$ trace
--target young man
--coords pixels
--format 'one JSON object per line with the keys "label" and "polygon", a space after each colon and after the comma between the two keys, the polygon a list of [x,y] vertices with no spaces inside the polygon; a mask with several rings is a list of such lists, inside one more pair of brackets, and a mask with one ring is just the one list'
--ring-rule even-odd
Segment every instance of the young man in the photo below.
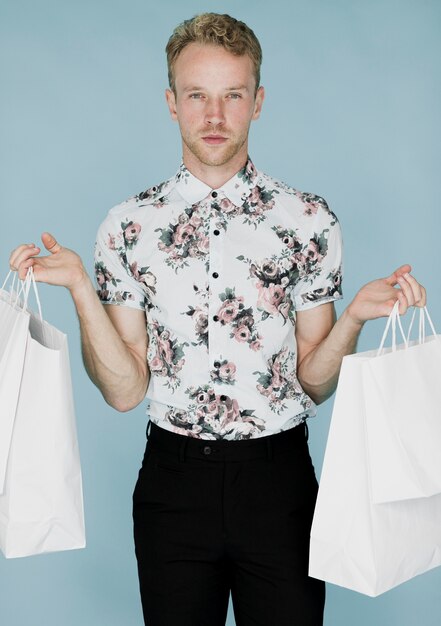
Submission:
{"label": "young man", "polygon": [[148,397],[151,432],[134,494],[135,541],[145,622],[151,626],[224,626],[231,591],[237,626],[301,626],[323,624],[324,584],[308,577],[308,543],[317,485],[308,450],[305,421],[335,389],[343,356],[353,352],[364,321],[389,314],[397,298],[403,314],[410,305],[424,306],[425,290],[411,275],[408,264],[362,288],[336,323],[333,301],[341,297],[341,241],[338,221],[322,198],[293,189],[257,171],[248,156],[249,124],[259,117],[265,95],[260,83],[261,47],[251,29],[227,15],[203,14],[177,26],[167,46],[170,87],[165,93],[171,117],[180,124],[184,160],[175,176],[113,208],[99,230],[96,251],[98,298],[79,257],[46,233],[41,239],[51,255],[38,258],[40,249],[31,244],[18,247],[9,260],[22,279],[32,265],[36,279],[69,288],[80,318],[84,361],[89,375],[112,407],[127,412]]}

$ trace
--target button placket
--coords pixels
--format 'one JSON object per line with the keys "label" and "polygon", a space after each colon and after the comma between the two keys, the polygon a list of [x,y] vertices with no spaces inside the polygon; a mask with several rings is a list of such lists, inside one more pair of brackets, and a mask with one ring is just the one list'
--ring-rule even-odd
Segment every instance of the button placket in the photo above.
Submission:
{"label": "button placket", "polygon": [[219,298],[224,282],[222,279],[222,272],[223,268],[222,259],[222,240],[221,231],[219,227],[219,210],[216,206],[220,199],[221,193],[213,190],[210,195],[212,199],[217,201],[212,203],[210,214],[210,226],[209,230],[210,244],[210,262],[208,270],[209,292],[209,317],[208,321],[209,325],[209,370],[220,367],[220,354],[222,350],[222,327],[219,323],[219,318],[217,314],[221,302]]}

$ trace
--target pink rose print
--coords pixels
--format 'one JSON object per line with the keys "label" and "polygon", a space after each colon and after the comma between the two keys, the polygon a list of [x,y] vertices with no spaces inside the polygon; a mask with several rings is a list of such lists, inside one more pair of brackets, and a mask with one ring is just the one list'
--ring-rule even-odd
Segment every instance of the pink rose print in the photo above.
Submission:
{"label": "pink rose print", "polygon": [[[158,199],[163,205],[168,204],[168,197],[160,197],[165,188],[167,184],[167,180],[158,185],[153,186],[142,192],[135,197],[136,202],[153,199],[158,196]],[[155,202],[154,205],[156,206],[159,202]]]}
{"label": "pink rose print", "polygon": [[253,281],[258,291],[257,300],[257,309],[262,312],[262,321],[271,316],[281,315],[285,323],[288,318],[294,320],[293,304],[288,292],[288,288],[290,284],[290,269],[291,263],[289,258],[282,257],[280,265],[274,259],[265,259],[260,262],[250,260],[241,255],[236,258],[249,264],[249,268],[250,277]]}
{"label": "pink rose print", "polygon": [[179,374],[185,363],[184,354],[184,347],[189,345],[185,342],[178,344],[177,340],[173,338],[169,330],[166,329],[155,320],[153,319],[148,324],[149,344],[147,356],[151,374],[166,378],[164,384],[173,391],[180,385],[181,381]]}
{"label": "pink rose print", "polygon": [[194,212],[191,217],[189,222],[194,228],[198,228],[202,223],[202,218],[195,212]]}
{"label": "pink rose print", "polygon": [[243,303],[243,297],[239,297],[232,299],[226,299],[223,304],[220,308],[217,313],[219,320],[222,324],[229,324],[235,319],[238,314],[240,310],[240,304]]}
{"label": "pink rose print", "polygon": [[152,373],[155,373],[162,372],[163,365],[163,361],[162,360],[159,356],[155,356],[149,363],[149,366]]}
{"label": "pink rose print", "polygon": [[121,223],[121,228],[122,226],[124,240],[127,248],[132,250],[138,241],[138,238],[141,231],[141,225],[130,220],[128,223]]}
{"label": "pink rose print", "polygon": [[278,306],[278,311],[282,316],[284,319],[288,319],[292,309],[292,304],[291,299],[287,298],[280,302]]}
{"label": "pink rose print", "polygon": [[265,397],[268,398],[270,409],[275,413],[279,414],[288,407],[284,400],[294,399],[300,402],[304,410],[308,409],[311,405],[311,400],[303,390],[299,383],[295,373],[295,353],[288,350],[288,347],[284,347],[267,361],[268,368],[266,372],[255,371],[253,374],[258,376],[258,381],[255,388]]}
{"label": "pink rose print", "polygon": [[275,232],[279,238],[286,247],[293,252],[299,252],[303,247],[300,239],[296,230],[288,229],[281,226],[273,226],[272,228]]}
{"label": "pink rose print", "polygon": [[130,270],[134,278],[139,282],[143,284],[147,291],[148,295],[156,294],[156,284],[157,280],[154,274],[150,272],[148,267],[143,267],[139,268],[137,262],[135,262],[130,265]]}
{"label": "pink rose print", "polygon": [[177,227],[174,233],[173,239],[175,244],[181,244],[185,243],[187,239],[191,237],[195,230],[193,226],[189,224],[181,224],[177,226]]}
{"label": "pink rose print", "polygon": [[193,402],[189,405],[187,413],[194,416],[190,421],[201,428],[200,432],[205,439],[243,439],[258,435],[264,428],[264,421],[253,415],[254,411],[241,409],[237,400],[227,395],[217,394],[208,384],[197,388],[190,387],[185,392]]}
{"label": "pink rose print", "polygon": [[166,263],[176,271],[188,264],[187,258],[206,258],[209,248],[209,242],[208,233],[209,223],[203,220],[202,216],[198,214],[199,208],[197,204],[193,206],[186,208],[184,212],[178,216],[177,224],[170,224],[165,228],[159,228],[154,232],[160,232],[158,247],[161,251],[167,254]]}
{"label": "pink rose print", "polygon": [[232,362],[224,359],[210,372],[211,380],[219,384],[229,384],[233,385],[236,381],[235,382],[236,369],[236,365]]}
{"label": "pink rose print", "polygon": [[198,252],[204,255],[208,253],[209,247],[209,238],[206,236],[202,236],[198,238],[197,244],[197,248]]}
{"label": "pink rose print", "polygon": [[130,292],[113,289],[122,281],[119,279],[115,278],[102,261],[97,261],[95,264],[95,275],[98,286],[97,293],[101,301],[105,302],[121,304],[127,301],[134,301],[134,296]]}
{"label": "pink rose print", "polygon": [[252,224],[256,229],[259,222],[262,222],[266,217],[265,213],[273,208],[275,203],[274,198],[275,193],[276,194],[280,192],[276,189],[268,190],[264,187],[256,186],[253,187],[251,192],[242,205],[242,209],[245,217],[245,223]]}
{"label": "pink rose print", "polygon": [[196,423],[195,417],[193,413],[168,405],[168,410],[165,415],[165,420],[171,423],[174,427],[174,432],[195,438],[199,436],[202,430],[202,427]]}
{"label": "pink rose print", "polygon": [[248,327],[243,325],[235,329],[234,333],[233,334],[235,339],[241,343],[245,342],[249,342],[248,341],[250,337],[250,331]]}
{"label": "pink rose print", "polygon": [[230,337],[241,343],[248,343],[249,347],[255,351],[262,348],[261,342],[262,337],[257,331],[253,314],[253,308],[245,308],[243,296],[236,296],[234,288],[226,288],[224,292],[218,295],[222,303],[216,314],[217,322],[223,325],[231,325]]}
{"label": "pink rose print", "polygon": [[235,211],[236,209],[235,205],[227,198],[223,198],[219,203],[220,209],[225,213],[230,213]]}
{"label": "pink rose print", "polygon": [[251,190],[248,196],[242,199],[242,204],[238,206],[234,205],[229,199],[225,198],[211,203],[211,207],[217,210],[229,219],[242,215],[244,216],[244,223],[252,225],[256,228],[258,224],[266,218],[265,213],[273,208],[274,204],[274,195],[280,192],[276,189],[267,189],[256,184],[252,185],[258,180],[257,172],[250,159],[241,171],[238,172],[237,177],[245,182],[250,186]]}
{"label": "pink rose print", "polygon": [[258,296],[257,305],[258,309],[265,311],[270,314],[275,315],[279,312],[278,309],[280,305],[285,298],[285,292],[281,285],[271,284],[266,288],[261,281],[257,281],[256,286],[258,290]]}
{"label": "pink rose print", "polygon": [[308,215],[313,216],[317,214],[319,207],[331,216],[332,220],[330,223],[331,226],[335,225],[337,221],[335,214],[330,210],[328,205],[326,201],[321,197],[314,194],[296,191],[295,193],[305,205],[304,215]]}
{"label": "pink rose print", "polygon": [[229,381],[233,380],[235,375],[236,370],[236,366],[232,362],[229,362],[222,364],[220,368],[219,369],[219,375],[222,380]]}
{"label": "pink rose print", "polygon": [[193,285],[193,288],[202,306],[189,306],[187,311],[183,313],[191,317],[194,323],[196,337],[197,341],[192,343],[193,346],[203,345],[208,348],[208,292],[205,285],[203,288],[199,288],[197,285]]}
{"label": "pink rose print", "polygon": [[105,285],[107,282],[111,282],[114,280],[113,275],[104,265],[102,262],[95,264],[95,273],[97,282],[100,287]]}
{"label": "pink rose print", "polygon": [[316,263],[322,260],[323,256],[320,254],[320,250],[318,242],[312,239],[311,239],[306,249],[306,256],[310,264]]}

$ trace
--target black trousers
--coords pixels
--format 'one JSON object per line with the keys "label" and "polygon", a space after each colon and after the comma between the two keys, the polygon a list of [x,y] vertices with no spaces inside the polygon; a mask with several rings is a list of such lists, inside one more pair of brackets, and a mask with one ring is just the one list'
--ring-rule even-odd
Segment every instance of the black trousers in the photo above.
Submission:
{"label": "black trousers", "polygon": [[225,626],[230,592],[237,626],[322,626],[326,586],[322,582],[308,577],[309,534],[317,491],[317,483],[307,444],[307,429],[303,424],[288,431],[258,439],[235,441],[204,441],[170,432],[152,423],[145,454],[133,496],[134,535],[144,619],[147,626]]}

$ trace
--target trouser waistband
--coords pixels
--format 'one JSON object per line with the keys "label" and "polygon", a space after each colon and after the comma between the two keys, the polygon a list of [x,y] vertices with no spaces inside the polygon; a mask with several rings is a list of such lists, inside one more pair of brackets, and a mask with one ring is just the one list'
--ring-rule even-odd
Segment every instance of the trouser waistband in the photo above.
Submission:
{"label": "trouser waistband", "polygon": [[199,458],[210,462],[227,461],[243,461],[262,458],[270,459],[276,454],[298,448],[307,445],[308,433],[306,422],[300,424],[283,432],[258,438],[245,440],[209,440],[197,439],[189,436],[171,432],[150,421],[147,428],[148,446],[159,451],[178,455],[181,461],[187,458]]}

